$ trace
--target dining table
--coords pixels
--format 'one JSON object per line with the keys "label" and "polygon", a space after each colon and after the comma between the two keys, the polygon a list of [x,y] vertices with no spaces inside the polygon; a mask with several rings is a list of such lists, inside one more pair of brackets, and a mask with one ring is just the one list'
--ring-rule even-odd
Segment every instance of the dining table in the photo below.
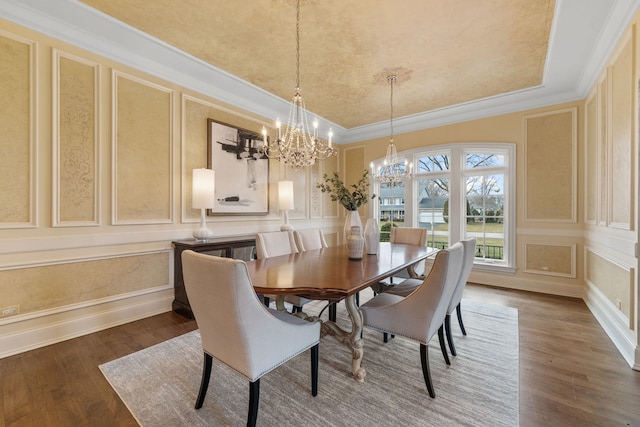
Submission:
{"label": "dining table", "polygon": [[298,253],[248,261],[246,262],[250,278],[257,294],[276,295],[279,309],[285,308],[283,302],[285,294],[295,294],[309,299],[336,302],[344,300],[351,323],[351,330],[345,330],[332,320],[323,320],[318,317],[309,316],[309,320],[322,322],[322,336],[331,335],[346,346],[352,353],[352,362],[351,371],[355,379],[361,382],[365,380],[366,372],[361,365],[364,352],[362,335],[363,321],[362,315],[357,303],[357,295],[361,291],[399,273],[408,267],[420,262],[436,253],[438,249],[424,246],[385,242],[380,242],[376,255],[363,254],[362,259],[350,259],[346,245],[332,246],[316,250],[305,251]]}

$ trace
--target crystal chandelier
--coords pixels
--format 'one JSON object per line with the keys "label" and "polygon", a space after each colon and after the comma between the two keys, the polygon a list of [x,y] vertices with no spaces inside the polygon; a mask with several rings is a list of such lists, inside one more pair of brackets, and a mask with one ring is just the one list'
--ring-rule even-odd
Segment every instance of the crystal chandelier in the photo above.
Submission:
{"label": "crystal chandelier", "polygon": [[337,155],[337,150],[331,146],[333,133],[329,128],[327,145],[317,138],[318,126],[318,118],[313,120],[313,134],[309,129],[305,103],[300,91],[300,39],[299,35],[300,7],[300,0],[298,0],[296,10],[296,83],[295,94],[291,101],[288,121],[283,136],[281,132],[281,123],[278,117],[276,122],[277,136],[275,140],[268,142],[266,126],[262,130],[264,145],[261,150],[267,157],[277,159],[298,171],[304,167],[313,165],[318,160],[324,160],[331,156]]}
{"label": "crystal chandelier", "polygon": [[385,159],[382,165],[376,170],[371,162],[372,177],[382,183],[390,186],[394,186],[399,183],[410,178],[412,170],[412,164],[408,163],[407,160],[401,161],[398,158],[397,152],[393,137],[393,86],[397,79],[397,75],[390,75],[386,77],[390,85],[390,140]]}

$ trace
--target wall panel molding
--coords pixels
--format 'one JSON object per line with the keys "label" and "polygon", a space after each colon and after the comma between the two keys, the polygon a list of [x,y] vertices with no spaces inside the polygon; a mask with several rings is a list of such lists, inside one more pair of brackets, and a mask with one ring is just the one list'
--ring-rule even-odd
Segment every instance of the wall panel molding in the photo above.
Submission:
{"label": "wall panel molding", "polygon": [[636,165],[634,161],[633,132],[633,111],[634,103],[633,94],[635,89],[634,66],[634,55],[633,30],[627,32],[621,41],[618,49],[614,54],[610,65],[609,94],[610,105],[608,119],[609,126],[608,169],[608,215],[610,227],[626,230],[630,230],[632,226],[631,222],[634,217],[635,189],[633,178]]}
{"label": "wall panel molding", "polygon": [[596,86],[586,99],[585,108],[584,141],[585,139],[584,170],[585,193],[584,202],[584,219],[587,224],[596,224],[598,216],[598,154],[598,94]]}
{"label": "wall panel molding", "polygon": [[576,263],[576,243],[568,244],[550,242],[528,241],[522,241],[524,269],[522,270],[526,273],[545,275],[575,279],[577,270]]}
{"label": "wall panel molding", "polygon": [[173,222],[173,91],[157,84],[114,70],[112,76],[112,225],[133,224],[160,224]]}
{"label": "wall panel molding", "polygon": [[37,42],[0,30],[0,92],[3,96],[0,100],[0,128],[7,139],[3,154],[0,158],[0,169],[3,175],[0,185],[0,193],[4,196],[0,208],[0,229],[25,228],[38,228],[38,151],[37,147],[38,135],[38,113],[37,56],[38,46]]}
{"label": "wall panel molding", "polygon": [[577,223],[577,107],[524,116],[525,165],[524,169],[524,221],[529,222],[544,222]]}
{"label": "wall panel molding", "polygon": [[100,65],[96,63],[58,50],[54,48],[52,54],[52,227],[91,226],[99,225],[99,212],[100,164],[99,160],[100,134]]}

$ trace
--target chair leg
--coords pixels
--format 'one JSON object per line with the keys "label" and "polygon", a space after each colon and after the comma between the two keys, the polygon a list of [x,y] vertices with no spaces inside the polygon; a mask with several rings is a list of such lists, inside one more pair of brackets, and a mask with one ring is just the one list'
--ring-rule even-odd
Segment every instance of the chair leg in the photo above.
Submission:
{"label": "chair leg", "polygon": [[421,343],[420,346],[420,350],[421,360],[423,375],[426,385],[429,394],[431,398],[436,398],[431,378],[429,366],[428,351],[428,346]]}
{"label": "chair leg", "polygon": [[209,383],[212,366],[212,356],[204,352],[204,360],[202,376],[200,389],[197,398],[195,405],[195,409],[199,409],[202,407],[207,391]]}
{"label": "chair leg", "polygon": [[463,334],[464,335],[466,336],[467,334],[463,323],[461,311],[461,306],[459,302],[458,305],[456,307],[457,316],[460,327]]}
{"label": "chair leg", "polygon": [[334,322],[336,321],[337,313],[337,307],[335,302],[329,306],[329,320]]}
{"label": "chair leg", "polygon": [[444,336],[444,325],[441,325],[439,329],[438,328],[438,333],[439,341],[442,353],[444,358],[447,365],[451,365],[449,358],[446,348],[446,346]]}
{"label": "chair leg", "polygon": [[270,298],[265,296],[263,298],[263,302],[265,306],[269,307],[270,303]]}
{"label": "chair leg", "polygon": [[451,319],[449,314],[448,313],[445,317],[445,328],[446,336],[450,351],[453,356],[457,356],[457,354],[453,340],[452,336],[451,327]]}
{"label": "chair leg", "polygon": [[259,405],[260,378],[250,383],[250,387],[249,408],[247,424],[248,427],[255,427],[256,424]]}
{"label": "chair leg", "polygon": [[312,386],[312,396],[317,396],[318,386],[318,371],[319,363],[318,365],[319,359],[319,344],[317,344],[311,348],[311,364]]}

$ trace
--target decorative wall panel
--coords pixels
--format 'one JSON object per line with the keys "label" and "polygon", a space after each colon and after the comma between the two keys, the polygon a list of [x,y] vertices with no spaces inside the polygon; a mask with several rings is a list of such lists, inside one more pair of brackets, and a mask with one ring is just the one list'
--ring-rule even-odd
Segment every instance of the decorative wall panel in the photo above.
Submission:
{"label": "decorative wall panel", "polygon": [[613,306],[618,306],[618,300],[620,303],[619,309],[627,318],[632,319],[631,315],[634,308],[632,304],[633,299],[633,291],[634,269],[623,266],[618,263],[591,250],[586,250],[586,266],[585,279],[600,290],[607,298]]}
{"label": "decorative wall panel", "polygon": [[114,122],[113,135],[114,139],[113,148],[113,203],[114,207],[113,218],[114,224],[122,224],[167,223],[172,221],[172,93],[167,89],[114,71],[113,78],[113,112]]}
{"label": "decorative wall panel", "polygon": [[7,33],[0,31],[0,114],[0,170],[3,174],[0,183],[0,228],[35,227],[35,184],[36,180],[35,157],[35,96],[35,44]]}
{"label": "decorative wall panel", "polygon": [[0,271],[0,292],[4,306],[19,305],[21,314],[75,304],[169,284],[169,252],[157,253],[37,267]]}
{"label": "decorative wall panel", "polygon": [[317,162],[309,168],[309,187],[308,191],[309,197],[309,214],[310,218],[322,218],[322,193],[316,186],[317,183],[321,182],[322,178],[322,166],[324,162]]}
{"label": "decorative wall panel", "polygon": [[98,163],[99,73],[99,65],[54,50],[53,55],[53,130],[53,226],[98,225]]}
{"label": "decorative wall panel", "polygon": [[587,100],[585,110],[585,168],[584,172],[585,178],[585,221],[589,223],[595,223],[597,219],[598,197],[598,145],[597,141],[598,133],[598,118],[597,89]]}
{"label": "decorative wall panel", "polygon": [[631,229],[632,208],[634,197],[633,173],[634,161],[632,138],[633,125],[632,120],[634,80],[633,75],[633,59],[632,42],[629,38],[621,50],[611,67],[611,116],[611,138],[609,171],[610,175],[609,200],[610,204],[609,214],[610,226],[625,229]]}
{"label": "decorative wall panel", "polygon": [[[323,217],[326,218],[334,218],[339,216],[339,209],[344,209],[336,202],[332,202],[328,193],[322,193]],[[332,176],[334,172],[338,171],[338,166],[340,157],[332,157],[324,161],[323,170],[323,175],[326,174],[329,176]]]}
{"label": "decorative wall panel", "polygon": [[525,219],[534,222],[576,222],[577,218],[576,210],[577,186],[577,147],[576,116],[578,111],[574,108],[541,114],[525,116],[525,187],[526,191],[525,200]]}
{"label": "decorative wall panel", "polygon": [[523,246],[524,250],[525,267],[524,272],[562,277],[576,278],[576,244],[534,243],[524,242]]}
{"label": "decorative wall panel", "polygon": [[598,83],[599,124],[598,151],[598,188],[599,196],[598,219],[598,224],[606,226],[608,222],[608,196],[609,192],[608,183],[608,161],[609,157],[608,150],[609,145],[608,128],[608,107],[609,103],[608,98],[608,81],[606,71],[603,77]]}

